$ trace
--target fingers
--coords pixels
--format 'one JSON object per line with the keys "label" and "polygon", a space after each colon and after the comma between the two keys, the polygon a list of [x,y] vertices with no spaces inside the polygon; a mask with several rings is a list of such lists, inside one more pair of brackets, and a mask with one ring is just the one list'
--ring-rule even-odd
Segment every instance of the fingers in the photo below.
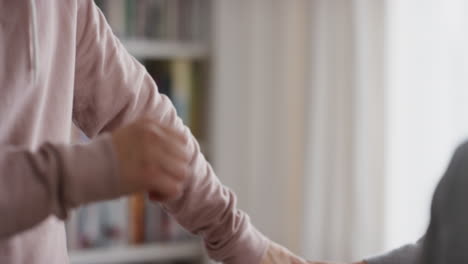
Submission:
{"label": "fingers", "polygon": [[[189,161],[188,154],[185,154],[185,157],[181,157],[181,153],[173,154],[177,152],[174,149],[174,145],[170,146],[165,142],[163,142],[167,139],[161,139],[156,136],[154,136],[152,141],[145,143],[150,146],[146,146],[145,151],[145,163],[150,170],[146,174],[157,175],[161,173],[167,174],[167,176],[172,177],[176,180],[183,181],[187,179],[189,172]],[[162,147],[162,145],[166,145],[166,147]],[[168,149],[172,149],[169,152]]]}
{"label": "fingers", "polygon": [[183,129],[172,127],[165,127],[150,119],[142,119],[131,124],[117,131],[119,133],[114,133],[116,148],[121,154],[119,160],[121,167],[123,182],[129,185],[133,185],[128,190],[148,190],[153,192],[150,195],[150,199],[161,201],[178,198],[182,193],[187,179],[190,173],[190,164],[193,154],[191,147],[191,134]]}
{"label": "fingers", "polygon": [[189,141],[189,136],[187,132],[186,134],[185,127],[181,130],[182,129],[177,129],[173,127],[161,126],[162,131],[169,137],[170,137],[179,142],[179,143],[183,145],[187,145]]}
{"label": "fingers", "polygon": [[154,202],[165,202],[170,200],[179,199],[182,194],[176,195],[172,197],[168,197],[161,194],[157,191],[150,191],[148,194],[149,201],[150,200]]}
{"label": "fingers", "polygon": [[163,137],[170,138],[174,141],[176,141],[180,144],[184,145],[188,144],[189,139],[189,135],[186,133],[185,128],[181,129],[178,127],[171,126],[167,126],[160,124],[153,120],[147,120],[146,123],[148,125],[158,134],[162,133]]}
{"label": "fingers", "polygon": [[154,123],[150,123],[151,130],[154,134],[153,135],[154,144],[159,146],[153,146],[164,149],[167,154],[171,155],[174,159],[178,159],[183,162],[187,162],[187,163],[191,161],[191,154],[190,149],[188,145],[189,143],[190,135],[184,131],[177,130],[173,128],[159,126]]}
{"label": "fingers", "polygon": [[309,262],[307,262],[301,258],[300,258],[296,256],[291,256],[291,263],[294,264],[306,264]]}
{"label": "fingers", "polygon": [[162,147],[164,149],[165,153],[165,154],[170,156],[174,159],[187,164],[191,161],[192,157],[192,154],[187,144],[183,145],[173,141],[172,138],[166,138],[168,139],[164,139]]}
{"label": "fingers", "polygon": [[312,264],[314,263],[310,263],[295,255],[287,249],[273,242],[271,242],[268,248],[266,253],[263,258],[261,264]]}
{"label": "fingers", "polygon": [[189,163],[185,161],[181,161],[179,158],[175,157],[169,153],[164,153],[158,152],[154,154],[154,155],[157,160],[158,165],[160,170],[176,180],[180,181],[184,181],[188,178],[189,170]]}
{"label": "fingers", "polygon": [[155,178],[150,187],[153,191],[150,192],[149,198],[152,200],[161,201],[165,201],[179,198],[183,192],[183,184],[179,181],[177,181],[170,177],[166,175],[161,175],[161,177]]}
{"label": "fingers", "polygon": [[[320,262],[308,261],[303,263],[312,264],[340,264],[338,263],[332,262],[334,263],[328,262]],[[363,263],[353,263],[356,264],[365,264]],[[300,263],[302,263],[301,261]]]}

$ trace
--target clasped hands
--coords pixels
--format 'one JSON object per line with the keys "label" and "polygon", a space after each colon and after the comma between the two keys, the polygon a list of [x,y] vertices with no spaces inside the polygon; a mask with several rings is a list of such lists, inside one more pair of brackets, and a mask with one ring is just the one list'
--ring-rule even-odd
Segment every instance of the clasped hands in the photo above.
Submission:
{"label": "clasped hands", "polygon": [[[261,263],[262,264],[346,264],[344,263],[339,263],[321,262],[307,261],[295,255],[285,248],[271,241],[269,247]],[[352,264],[367,264],[364,262],[358,262]]]}
{"label": "clasped hands", "polygon": [[121,184],[123,193],[129,193],[147,190],[150,190],[149,196],[152,200],[159,201],[165,201],[178,198],[182,193],[189,175],[189,167],[192,155],[193,149],[188,147],[189,141],[189,136],[183,131],[178,131],[173,128],[165,127],[158,125],[154,120],[148,119],[142,119],[115,131],[112,135],[112,140],[116,151],[119,167]]}

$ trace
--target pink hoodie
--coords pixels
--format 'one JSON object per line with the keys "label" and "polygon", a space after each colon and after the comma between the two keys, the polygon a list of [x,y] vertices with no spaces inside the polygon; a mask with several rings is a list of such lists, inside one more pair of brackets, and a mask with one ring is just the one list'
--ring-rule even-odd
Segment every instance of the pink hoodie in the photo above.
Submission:
{"label": "pink hoodie", "polygon": [[[150,115],[163,123],[190,133],[177,116],[173,106],[167,97],[159,94],[156,85],[144,68],[128,53],[112,33],[103,16],[91,0],[0,0],[0,263],[39,263],[62,264],[68,262],[63,219],[67,217],[67,211],[85,203],[112,198],[119,196],[115,155],[108,132],[145,115]],[[192,137],[195,148],[193,154],[193,174],[182,198],[163,206],[187,229],[203,237],[210,256],[216,260],[228,263],[259,263],[266,249],[268,242],[251,224],[246,214],[236,208],[236,196],[218,181],[211,167],[200,152],[198,145]],[[69,145],[72,122],[82,129],[93,141],[86,145]]]}

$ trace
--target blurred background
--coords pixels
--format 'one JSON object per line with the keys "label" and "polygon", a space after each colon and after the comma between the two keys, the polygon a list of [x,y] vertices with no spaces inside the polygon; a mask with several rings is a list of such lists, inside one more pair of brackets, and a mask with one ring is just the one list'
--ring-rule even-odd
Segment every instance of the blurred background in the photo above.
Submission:
{"label": "blurred background", "polygon": [[[463,0],[106,0],[99,0],[99,5],[113,30],[130,52],[144,64],[162,91],[171,97],[184,120],[191,128],[220,179],[237,193],[239,206],[249,214],[254,224],[269,237],[308,259],[345,261],[358,260],[417,240],[422,236],[428,223],[432,192],[445,169],[455,147],[468,137],[468,2]],[[128,198],[80,208],[70,219],[67,227],[72,263],[207,263],[199,240],[185,232],[156,205],[147,203],[141,194]]]}

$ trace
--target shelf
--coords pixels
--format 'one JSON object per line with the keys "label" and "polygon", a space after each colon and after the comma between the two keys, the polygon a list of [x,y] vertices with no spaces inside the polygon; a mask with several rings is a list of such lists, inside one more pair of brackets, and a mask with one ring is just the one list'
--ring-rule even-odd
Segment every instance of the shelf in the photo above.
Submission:
{"label": "shelf", "polygon": [[123,44],[132,55],[138,58],[157,59],[183,58],[194,59],[206,58],[208,55],[208,50],[207,46],[201,43],[197,43],[170,41],[151,40],[141,39],[128,39],[126,40],[122,40]]}
{"label": "shelf", "polygon": [[71,264],[103,264],[134,263],[154,261],[181,260],[202,259],[204,255],[204,252],[200,241],[188,241],[184,242],[158,243],[127,247],[117,247],[119,246],[108,248],[71,251],[70,256]]}

